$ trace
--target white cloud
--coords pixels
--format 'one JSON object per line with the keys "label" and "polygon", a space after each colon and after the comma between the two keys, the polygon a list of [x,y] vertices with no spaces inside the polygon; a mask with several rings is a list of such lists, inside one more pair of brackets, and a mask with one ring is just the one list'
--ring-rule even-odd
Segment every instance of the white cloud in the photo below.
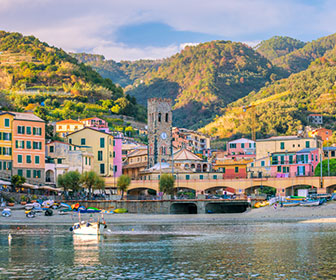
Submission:
{"label": "white cloud", "polygon": [[217,36],[227,40],[241,40],[251,45],[256,40],[266,39],[270,36],[282,34],[301,38],[310,34],[319,34],[323,35],[327,32],[332,32],[336,22],[335,17],[334,1],[326,0],[322,4],[314,6],[302,1],[284,0],[280,1],[260,0],[210,0],[206,1],[180,0],[159,1],[155,0],[59,0],[0,0],[0,29],[21,32],[25,34],[32,34],[44,41],[67,50],[84,50],[99,51],[107,57],[118,60],[123,59],[154,58],[168,56],[182,49],[183,45],[171,45],[161,48],[148,46],[142,49],[129,47],[116,42],[115,33],[122,26],[147,22],[159,22],[164,23],[180,31],[200,32]]}

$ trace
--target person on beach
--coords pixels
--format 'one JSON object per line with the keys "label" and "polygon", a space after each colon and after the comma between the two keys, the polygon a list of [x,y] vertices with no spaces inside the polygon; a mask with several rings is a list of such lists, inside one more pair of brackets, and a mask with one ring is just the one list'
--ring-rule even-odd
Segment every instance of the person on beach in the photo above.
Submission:
{"label": "person on beach", "polygon": [[277,203],[274,203],[274,209],[277,209]]}

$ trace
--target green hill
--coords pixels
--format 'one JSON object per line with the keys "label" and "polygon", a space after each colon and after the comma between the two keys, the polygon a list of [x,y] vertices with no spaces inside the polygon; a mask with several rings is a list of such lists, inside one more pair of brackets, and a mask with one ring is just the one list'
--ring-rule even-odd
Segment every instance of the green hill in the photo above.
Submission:
{"label": "green hill", "polygon": [[267,40],[265,40],[259,43],[255,48],[258,52],[271,61],[275,59],[288,54],[292,52],[305,46],[305,43],[299,40],[291,38],[292,37],[282,36],[275,36]]}
{"label": "green hill", "polygon": [[4,103],[4,107],[12,107],[18,110],[37,110],[42,106],[48,113],[46,117],[51,120],[55,120],[70,117],[74,118],[83,117],[109,115],[113,113],[133,116],[141,120],[145,120],[145,109],[137,104],[135,99],[124,94],[123,89],[115,84],[109,79],[104,78],[90,67],[78,61],[61,49],[52,47],[32,36],[24,36],[19,33],[11,33],[0,30],[0,91],[2,91],[0,98]]}
{"label": "green hill", "polygon": [[[307,125],[307,116],[311,113],[322,113],[324,117],[324,126],[335,130],[336,112],[336,49],[326,51],[325,56],[314,60],[307,69],[297,74],[293,74],[289,77],[275,82],[261,89],[260,91],[251,93],[247,96],[230,104],[226,109],[224,115],[217,117],[214,121],[203,128],[202,131],[223,138],[242,135],[251,136],[252,121],[255,113],[257,137],[262,137],[280,134],[296,134],[298,129],[302,129],[302,125]],[[242,107],[248,105],[255,105],[254,109],[250,109],[245,113],[243,113]]]}
{"label": "green hill", "polygon": [[227,41],[215,41],[186,48],[179,53],[163,61],[158,68],[147,72],[142,78],[141,83],[135,83],[132,87],[128,87],[127,93],[135,97],[140,104],[145,104],[148,97],[169,97],[175,100],[174,109],[174,125],[195,128],[199,127],[211,121],[222,109],[226,105],[246,95],[253,90],[259,90],[265,83],[283,76],[284,74],[279,68],[275,67],[265,58],[251,48],[244,44]]}
{"label": "green hill", "polygon": [[336,33],[331,35],[327,36],[305,44],[302,48],[295,50],[291,52],[286,55],[273,59],[272,62],[273,64],[283,68],[291,73],[296,73],[307,69],[311,62],[318,58],[323,56],[328,51],[334,48],[336,44]]}
{"label": "green hill", "polygon": [[140,81],[145,75],[148,72],[158,68],[162,62],[162,60],[147,60],[129,61],[125,61],[117,62],[113,60],[105,60],[104,56],[100,55],[89,54],[83,53],[72,53],[71,55],[77,59],[80,62],[90,66],[99,73],[102,77],[111,79],[114,83],[118,84],[123,87],[126,87]]}

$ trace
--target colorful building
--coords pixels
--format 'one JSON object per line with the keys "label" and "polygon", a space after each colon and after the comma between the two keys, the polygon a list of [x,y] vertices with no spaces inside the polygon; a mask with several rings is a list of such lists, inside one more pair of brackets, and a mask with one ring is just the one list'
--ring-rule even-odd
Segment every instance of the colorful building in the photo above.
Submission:
{"label": "colorful building", "polygon": [[217,171],[222,173],[222,178],[227,179],[247,178],[247,165],[253,160],[251,159],[245,159],[237,160],[231,159],[227,159],[225,160],[218,160],[213,167],[213,169]]}
{"label": "colorful building", "polygon": [[73,144],[77,146],[84,146],[91,147],[94,156],[93,169],[98,174],[105,177],[109,176],[113,177],[117,177],[121,175],[122,170],[121,147],[121,140],[119,137],[91,128],[86,127],[78,131],[72,133],[67,136],[68,143]]}
{"label": "colorful building", "polygon": [[194,172],[210,172],[211,170],[211,164],[206,161],[205,161],[200,157],[185,148],[182,148],[174,153],[173,158],[174,162],[174,166]]}
{"label": "colorful building", "polygon": [[256,141],[256,159],[249,165],[250,171],[254,174],[260,174],[257,176],[267,177],[272,176],[271,163],[272,156],[281,155],[296,155],[296,153],[304,149],[317,148],[321,154],[322,150],[322,142],[321,138],[317,137],[313,138],[306,137],[290,136],[278,136],[265,139],[260,139]]}
{"label": "colorful building", "polygon": [[317,136],[321,138],[324,143],[328,142],[331,139],[332,135],[332,130],[324,128],[319,128],[308,132],[308,136],[311,137],[315,137]]}
{"label": "colorful building", "polygon": [[3,174],[2,178],[6,177],[9,178],[14,175],[19,175],[25,177],[27,183],[36,184],[44,184],[45,153],[45,123],[43,120],[31,113],[5,112],[1,112],[0,117],[0,135],[1,133],[0,148],[1,152],[0,159],[0,174]]}
{"label": "colorful building", "polygon": [[139,174],[147,168],[148,164],[148,152],[146,147],[144,148],[139,148],[134,150],[128,154],[124,162],[123,163],[123,167],[122,171],[124,175],[127,175],[133,179],[139,179]]}
{"label": "colorful building", "polygon": [[256,154],[256,142],[245,138],[241,138],[236,140],[230,141],[227,144],[227,156],[233,159],[247,159],[254,158]]}
{"label": "colorful building", "polygon": [[108,133],[109,131],[108,123],[104,120],[97,117],[90,117],[92,118],[88,118],[80,120],[81,123],[86,127],[94,128],[95,129]]}
{"label": "colorful building", "polygon": [[322,159],[332,159],[336,158],[336,147],[323,147],[323,154],[324,158]]}
{"label": "colorful building", "polygon": [[203,154],[203,151],[210,150],[210,137],[199,132],[183,128],[179,128],[175,127],[172,130],[173,143],[172,141],[172,143],[174,147],[178,149],[185,148],[192,152],[196,153],[197,154]]}
{"label": "colorful building", "polygon": [[78,146],[63,142],[59,141],[52,141],[46,144],[46,165],[45,167],[46,183],[55,184],[59,175],[61,175],[69,171],[77,171],[80,173],[93,170],[93,163],[94,159],[91,147],[82,146]]}
{"label": "colorful building", "polygon": [[69,134],[82,129],[84,128],[84,124],[82,122],[70,119],[66,120],[64,120],[57,122],[56,123],[56,134],[61,137],[64,138]]}
{"label": "colorful building", "polygon": [[309,176],[313,176],[317,165],[319,163],[320,151],[318,148],[306,148],[296,152],[285,152],[273,153],[271,156],[271,176],[280,178],[283,177]]}

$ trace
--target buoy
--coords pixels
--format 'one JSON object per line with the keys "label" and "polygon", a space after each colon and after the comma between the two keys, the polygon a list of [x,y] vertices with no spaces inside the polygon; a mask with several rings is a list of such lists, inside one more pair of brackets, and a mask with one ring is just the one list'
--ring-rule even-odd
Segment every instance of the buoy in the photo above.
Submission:
{"label": "buoy", "polygon": [[132,231],[134,231],[134,228],[132,228]]}

